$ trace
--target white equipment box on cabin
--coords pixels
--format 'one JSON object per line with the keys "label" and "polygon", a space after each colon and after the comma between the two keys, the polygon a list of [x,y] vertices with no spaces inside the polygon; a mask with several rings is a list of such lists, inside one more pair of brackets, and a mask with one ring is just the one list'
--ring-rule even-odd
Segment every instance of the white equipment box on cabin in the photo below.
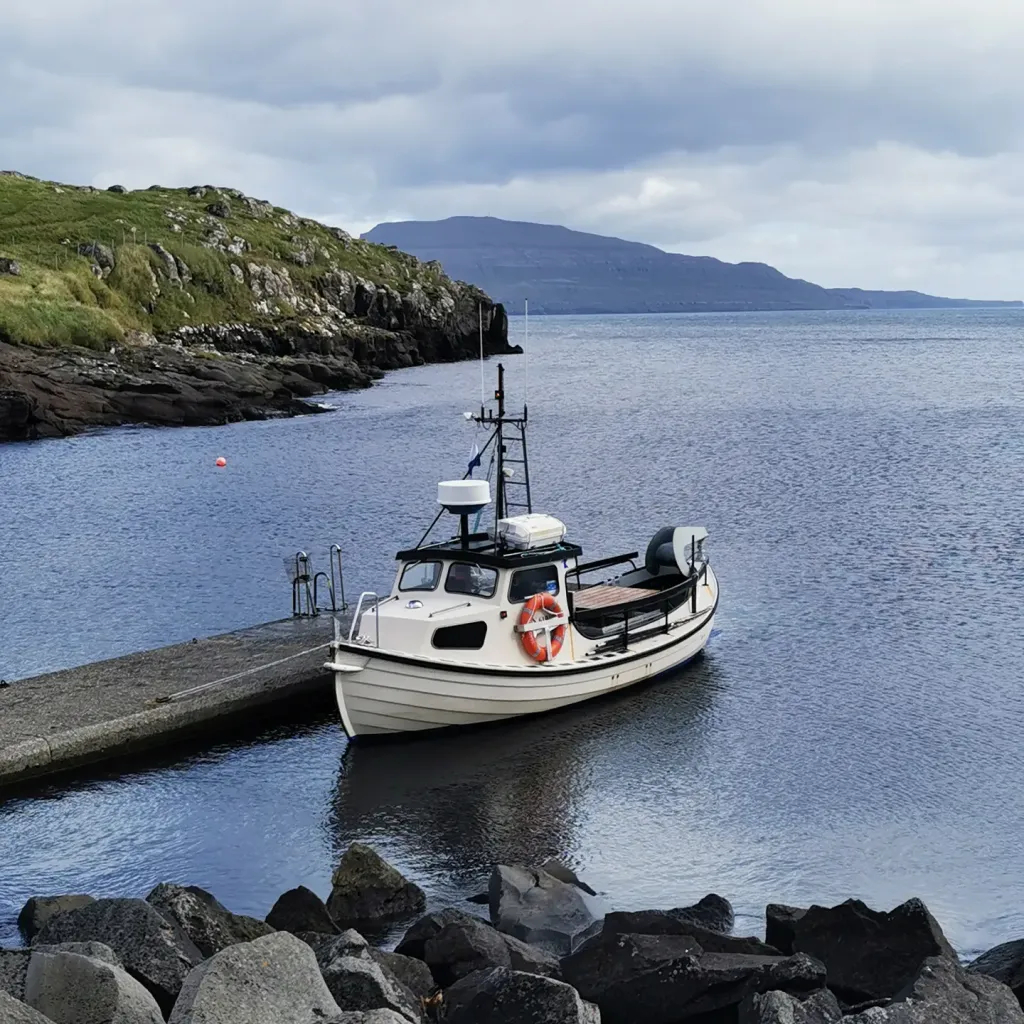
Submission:
{"label": "white equipment box on cabin", "polygon": [[550,546],[560,542],[566,534],[566,527],[560,520],[546,514],[533,513],[501,519],[497,523],[497,534],[508,546],[519,549],[530,549]]}

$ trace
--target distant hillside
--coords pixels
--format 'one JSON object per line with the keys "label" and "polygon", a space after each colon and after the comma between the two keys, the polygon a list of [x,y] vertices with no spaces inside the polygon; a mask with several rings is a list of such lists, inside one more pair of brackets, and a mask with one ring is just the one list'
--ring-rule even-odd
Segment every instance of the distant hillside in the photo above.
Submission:
{"label": "distant hillside", "polygon": [[916,292],[865,291],[860,289],[827,289],[803,280],[789,278],[767,264],[747,262],[732,265],[713,258],[667,253],[651,245],[576,231],[561,226],[509,221],[488,217],[453,217],[445,220],[425,222],[412,221],[379,224],[361,237],[369,241],[394,246],[423,260],[439,260],[448,276],[477,285],[512,312],[522,312],[524,297],[535,313],[631,313],[866,308],[910,308],[983,305],[1023,305],[1019,302],[993,302],[935,297]]}

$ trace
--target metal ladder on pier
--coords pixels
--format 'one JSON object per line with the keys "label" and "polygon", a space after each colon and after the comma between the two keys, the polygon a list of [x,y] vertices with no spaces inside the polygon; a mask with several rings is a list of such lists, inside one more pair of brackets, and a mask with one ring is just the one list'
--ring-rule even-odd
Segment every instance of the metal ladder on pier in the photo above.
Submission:
{"label": "metal ladder on pier", "polygon": [[330,608],[333,614],[348,609],[344,588],[342,553],[340,545],[334,543],[329,550],[329,571],[314,571],[311,557],[304,551],[298,551],[292,559],[286,559],[285,564],[291,580],[292,596],[292,614],[296,617],[316,617],[322,610],[319,605],[319,584],[322,579],[330,596]]}

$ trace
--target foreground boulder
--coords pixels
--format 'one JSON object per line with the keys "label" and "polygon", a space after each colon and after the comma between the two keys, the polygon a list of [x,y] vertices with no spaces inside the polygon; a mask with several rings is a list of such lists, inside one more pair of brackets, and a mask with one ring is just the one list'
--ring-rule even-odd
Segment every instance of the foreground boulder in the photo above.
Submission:
{"label": "foreground boulder", "polygon": [[5,1024],[55,1024],[51,1020],[29,1006],[0,989],[0,1020]]}
{"label": "foreground boulder", "polygon": [[838,1024],[842,1019],[842,1010],[834,995],[828,989],[821,989],[804,998],[797,997],[781,991],[773,991],[762,994],[756,994],[744,1000],[739,1009],[738,1024]]}
{"label": "foreground boulder", "polygon": [[95,959],[123,969],[124,965],[120,958],[110,947],[103,943],[94,941],[85,942],[70,942],[51,945],[42,945],[38,944],[33,947],[33,952],[59,953],[74,953]]}
{"label": "foreground boulder", "polygon": [[204,959],[202,954],[177,923],[167,917],[146,901],[137,899],[103,899],[61,915],[49,921],[37,935],[34,945],[50,945],[67,942],[98,941],[107,945],[120,957],[129,973],[147,988],[165,1013],[170,1011],[189,972]]}
{"label": "foreground boulder", "polygon": [[591,896],[598,895],[589,885],[579,879],[575,872],[561,861],[555,858],[550,858],[541,865],[541,869],[559,880],[576,886]]}
{"label": "foreground boulder", "polygon": [[558,956],[570,953],[589,937],[601,931],[601,920],[588,903],[585,895],[576,885],[560,881],[541,869],[499,865],[494,868],[489,885],[489,906],[491,922],[497,929]]}
{"label": "foreground boulder", "polygon": [[381,968],[386,976],[405,988],[413,999],[413,1005],[419,1005],[421,1000],[429,999],[437,987],[429,967],[423,961],[397,953],[379,950],[370,946],[369,955]]}
{"label": "foreground boulder", "polygon": [[354,926],[381,921],[422,911],[426,904],[425,893],[417,886],[408,880],[370,847],[362,843],[352,842],[332,876],[332,890],[326,907],[333,920],[343,927]]}
{"label": "foreground boulder", "polygon": [[[724,934],[718,929],[711,929],[703,925],[687,912],[694,908],[681,908],[676,910],[662,911],[611,912],[604,919],[599,942],[606,942],[621,934],[670,935],[690,936],[699,943],[704,952],[735,953],[769,956],[783,956],[783,951],[754,937],[735,936]],[[596,941],[591,938],[586,945],[591,945]]]}
{"label": "foreground boulder", "polygon": [[50,953],[34,951],[32,955],[26,980],[25,1002],[42,1013],[56,1024],[163,1024],[164,1016],[153,996],[125,971],[106,962],[69,952]]}
{"label": "foreground boulder", "polygon": [[874,911],[859,900],[852,899],[831,908],[814,905],[801,914],[792,914],[789,921],[793,933],[792,952],[804,952],[826,965],[828,986],[842,1002],[851,1005],[893,997],[913,980],[924,961],[930,957],[941,956],[955,960],[956,956],[937,923],[920,899],[912,899],[888,912]]}
{"label": "foreground boulder", "polygon": [[791,955],[794,951],[793,945],[796,934],[796,922],[806,914],[806,909],[782,904],[768,904],[766,908],[766,927],[765,940],[767,944],[775,947],[785,955]]}
{"label": "foreground boulder", "polygon": [[231,913],[208,892],[198,887],[185,887],[170,883],[161,883],[147,896],[146,901],[177,923],[202,954],[203,958],[207,958],[235,943],[252,941],[274,931],[273,927],[257,919]]}
{"label": "foreground boulder", "polygon": [[691,936],[617,935],[612,941],[596,945],[562,959],[562,977],[586,999],[599,1005],[604,1024],[669,1024],[724,1010],[734,1016],[743,1000],[755,994],[775,990],[797,994],[809,993],[824,986],[825,968],[804,953],[789,957],[771,957],[742,954],[705,952]]}
{"label": "foreground boulder", "polygon": [[276,932],[251,942],[231,945],[197,967],[188,975],[169,1019],[169,1024],[312,1024],[339,1019],[341,1012],[321,975],[314,953],[305,943],[286,932]]}
{"label": "foreground boulder", "polygon": [[19,929],[27,942],[31,942],[35,936],[49,920],[63,913],[80,908],[94,902],[94,896],[84,895],[65,895],[46,897],[35,897],[28,900],[19,915],[18,922]]}
{"label": "foreground boulder", "polygon": [[314,933],[337,934],[340,930],[328,911],[326,905],[315,893],[302,885],[283,894],[278,899],[265,920],[272,929],[290,932],[294,934],[306,932]]}
{"label": "foreground boulder", "polygon": [[1016,940],[998,945],[980,956],[967,967],[968,971],[990,977],[1010,987],[1023,1007],[1024,1005],[1024,940]]}
{"label": "foreground boulder", "polygon": [[943,957],[933,957],[926,960],[911,983],[886,1008],[877,1007],[842,1018],[844,1024],[1024,1024],[1024,1013],[1012,991],[1002,983],[984,975],[964,970],[953,960]]}
{"label": "foreground boulder", "polygon": [[600,1024],[601,1016],[597,1008],[584,1002],[571,986],[551,979],[501,967],[472,973],[456,983],[444,993],[445,1021],[449,1024],[570,1024]]}

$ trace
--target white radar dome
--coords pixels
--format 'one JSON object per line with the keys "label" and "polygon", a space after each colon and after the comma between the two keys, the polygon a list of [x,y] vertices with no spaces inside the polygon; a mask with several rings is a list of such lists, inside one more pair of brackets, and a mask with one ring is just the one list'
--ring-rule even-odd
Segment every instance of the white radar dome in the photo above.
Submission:
{"label": "white radar dome", "polygon": [[451,512],[457,514],[469,514],[480,510],[490,503],[491,498],[489,481],[467,479],[462,480],[439,482],[438,487],[438,503]]}

